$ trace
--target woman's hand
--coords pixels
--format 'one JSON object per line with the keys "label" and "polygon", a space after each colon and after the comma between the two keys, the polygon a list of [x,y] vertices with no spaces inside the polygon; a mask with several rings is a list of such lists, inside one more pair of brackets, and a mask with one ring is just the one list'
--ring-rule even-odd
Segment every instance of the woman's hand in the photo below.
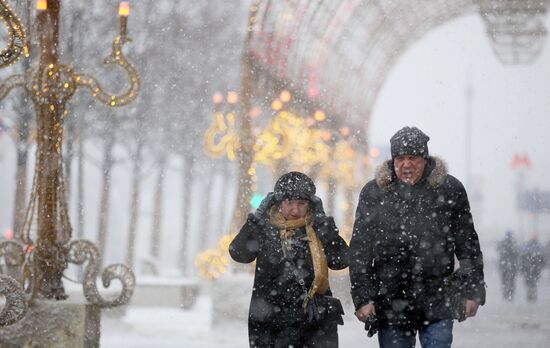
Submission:
{"label": "woman's hand", "polygon": [[278,192],[269,192],[262,201],[259,206],[253,214],[254,217],[259,224],[262,225],[264,224],[265,220],[269,219],[269,211],[272,206],[282,200],[281,194]]}

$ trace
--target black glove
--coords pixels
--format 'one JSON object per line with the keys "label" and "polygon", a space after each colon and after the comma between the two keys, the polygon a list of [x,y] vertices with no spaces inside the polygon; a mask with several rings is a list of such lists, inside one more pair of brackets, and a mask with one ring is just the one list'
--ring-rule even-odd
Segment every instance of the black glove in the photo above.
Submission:
{"label": "black glove", "polygon": [[268,218],[269,220],[269,211],[272,206],[282,200],[282,195],[278,192],[269,192],[266,196],[262,201],[259,206],[253,214],[254,217],[257,223],[263,225]]}
{"label": "black glove", "polygon": [[323,221],[326,216],[323,206],[322,201],[318,196],[314,195],[310,197],[310,200],[312,204],[312,216],[315,223],[319,223]]}
{"label": "black glove", "polygon": [[371,314],[365,323],[365,329],[367,332],[368,337],[371,337],[378,332],[378,322],[377,317],[373,314]]}

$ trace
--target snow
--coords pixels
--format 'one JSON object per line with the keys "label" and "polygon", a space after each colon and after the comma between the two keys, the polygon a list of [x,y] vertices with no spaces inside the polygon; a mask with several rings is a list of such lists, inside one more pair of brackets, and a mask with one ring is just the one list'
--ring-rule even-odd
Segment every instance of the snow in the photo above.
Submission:
{"label": "snow", "polygon": [[[162,307],[129,307],[122,318],[111,315],[107,312],[103,314],[101,347],[141,347],[242,348],[248,346],[246,321],[237,319],[217,325],[213,325],[215,313],[212,298],[203,293],[191,310]],[[516,296],[513,302],[507,302],[502,299],[499,279],[495,264],[491,263],[486,266],[486,275],[488,286],[487,304],[479,309],[477,316],[460,323],[455,323],[453,348],[465,348],[469,347],[484,348],[540,348],[549,346],[550,338],[550,273],[547,269],[539,283],[539,300],[535,303],[528,303],[522,277],[518,279]],[[379,347],[376,337],[368,338],[362,324],[355,319],[351,308],[346,308],[345,326],[339,326],[340,347]],[[231,301],[231,297],[225,297],[226,301]],[[234,294],[238,297],[243,294]]]}

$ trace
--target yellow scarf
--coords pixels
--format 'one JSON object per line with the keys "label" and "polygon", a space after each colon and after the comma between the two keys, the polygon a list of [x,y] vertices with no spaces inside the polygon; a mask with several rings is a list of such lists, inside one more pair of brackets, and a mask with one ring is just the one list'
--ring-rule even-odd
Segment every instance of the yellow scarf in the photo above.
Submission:
{"label": "yellow scarf", "polygon": [[279,229],[282,242],[291,238],[297,228],[303,227],[305,225],[311,253],[314,271],[314,280],[308,292],[307,298],[304,304],[304,308],[307,304],[307,300],[312,299],[317,294],[324,294],[327,290],[329,286],[328,273],[328,265],[325,253],[320,240],[314,230],[311,217],[309,213],[303,218],[292,220],[286,220],[280,211],[278,206],[273,206],[270,212],[270,223]]}

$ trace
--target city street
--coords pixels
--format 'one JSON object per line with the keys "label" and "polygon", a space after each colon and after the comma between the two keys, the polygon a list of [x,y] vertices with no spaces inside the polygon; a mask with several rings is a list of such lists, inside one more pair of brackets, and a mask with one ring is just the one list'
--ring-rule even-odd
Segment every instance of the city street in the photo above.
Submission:
{"label": "city street", "polygon": [[[213,348],[247,348],[247,327],[244,321],[211,326],[212,302],[206,297],[200,297],[196,305],[190,311],[152,307],[139,307],[129,308],[125,317],[119,318],[103,316],[102,329],[101,347],[166,347]],[[503,300],[500,293],[500,285],[495,267],[489,264],[486,271],[488,287],[487,304],[479,309],[477,317],[455,325],[453,348],[517,348],[542,348],[550,346],[550,274],[544,273],[539,285],[539,301],[535,303],[528,303],[525,298],[525,288],[520,277],[518,284],[516,298],[510,303]],[[344,326],[339,327],[340,347],[379,347],[376,337],[368,338],[362,326],[348,310]]]}

